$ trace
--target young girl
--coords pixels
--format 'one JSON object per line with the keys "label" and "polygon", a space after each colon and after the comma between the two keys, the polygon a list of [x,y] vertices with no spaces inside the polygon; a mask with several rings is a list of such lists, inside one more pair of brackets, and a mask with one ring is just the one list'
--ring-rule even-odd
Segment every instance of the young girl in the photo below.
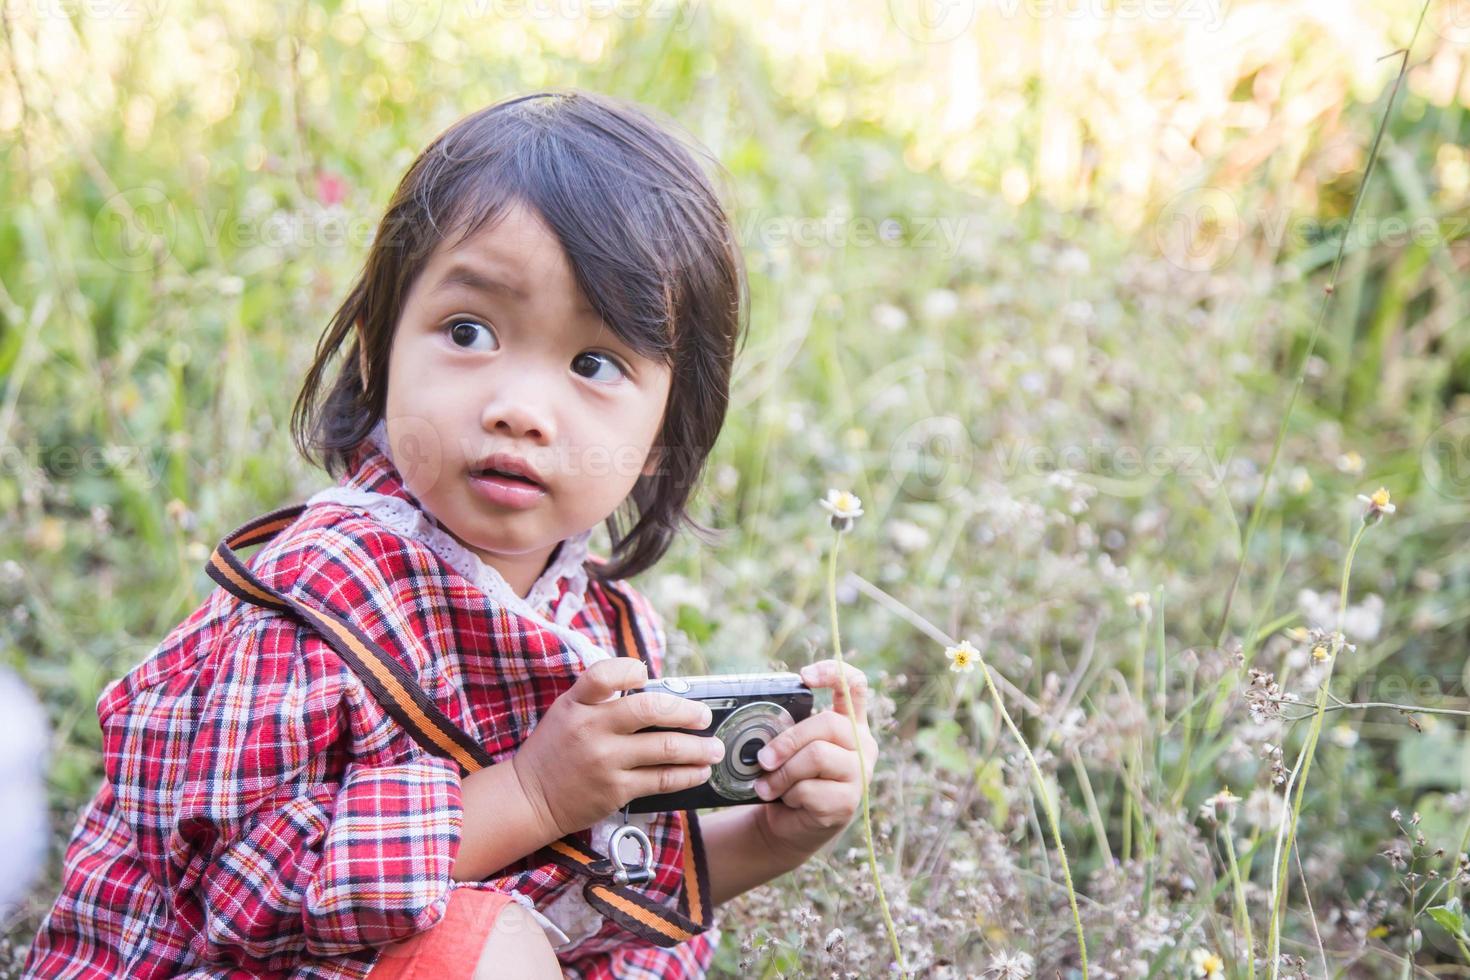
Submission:
{"label": "young girl", "polygon": [[[665,635],[657,613],[625,579],[654,565],[688,516],[684,508],[723,422],[746,285],[727,215],[689,149],[633,105],[574,91],[514,98],[466,117],[441,135],[410,167],[383,218],[361,276],[323,336],[292,418],[298,448],[340,477],[302,507],[244,526],[217,549],[209,572],[223,586],[98,701],[107,777],[79,821],[66,856],[62,891],[32,946],[25,973],[40,977],[284,976],[330,978],[461,976],[698,977],[707,971],[718,936],[707,909],[802,863],[853,819],[861,788],[854,718],[870,776],[878,751],[867,726],[864,676],[849,668],[850,704],[831,660],[804,669],[809,686],[833,688],[833,711],[812,713],[761,752],[760,805],[624,816],[628,800],[703,784],[720,752],[704,705],[668,694],[621,695],[661,672]],[[647,835],[646,875],[592,889],[588,870],[626,821]],[[428,750],[421,728],[437,719],[464,734],[458,758]],[[588,538],[601,521],[610,531],[611,559],[588,554]],[[324,396],[328,363],[349,338],[354,342]],[[423,694],[391,711],[390,682]],[[353,652],[377,649],[390,669],[381,676]],[[245,561],[229,545],[266,544]]]}

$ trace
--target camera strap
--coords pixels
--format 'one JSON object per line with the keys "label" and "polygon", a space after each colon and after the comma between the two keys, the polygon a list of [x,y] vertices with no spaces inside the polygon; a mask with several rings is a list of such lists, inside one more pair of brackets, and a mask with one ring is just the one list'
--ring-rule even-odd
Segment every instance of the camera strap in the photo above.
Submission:
{"label": "camera strap", "polygon": [[[237,528],[217,544],[206,569],[208,576],[239,600],[295,616],[322,635],[380,704],[428,752],[456,763],[464,775],[489,766],[495,762],[477,741],[445,715],[422,688],[410,670],[351,623],[330,612],[314,608],[267,585],[246,567],[233,550],[265,544],[296,521],[307,508],[303,503],[267,513]],[[586,879],[582,890],[588,904],[632,933],[660,947],[673,946],[707,930],[712,921],[707,862],[697,817],[693,810],[674,811],[683,831],[683,886],[673,909],[628,886],[649,879],[654,849],[640,828],[625,821],[624,825],[613,832],[606,857],[571,833],[544,847],[546,859]],[[628,598],[609,582],[602,583],[614,612],[613,631],[620,655],[638,657],[653,669]],[[639,865],[630,867],[624,863],[620,845],[631,836],[641,849]]]}

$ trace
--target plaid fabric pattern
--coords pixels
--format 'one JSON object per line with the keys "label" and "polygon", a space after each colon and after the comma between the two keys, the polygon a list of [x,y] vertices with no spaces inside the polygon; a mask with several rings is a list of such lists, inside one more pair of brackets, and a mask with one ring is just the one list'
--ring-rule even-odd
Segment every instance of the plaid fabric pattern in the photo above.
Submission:
{"label": "plaid fabric pattern", "polygon": [[[24,975],[49,978],[290,977],[336,980],[367,977],[381,947],[435,926],[456,886],[516,891],[540,908],[585,880],[533,853],[485,882],[459,883],[450,878],[463,820],[459,773],[452,763],[426,753],[391,719],[325,640],[292,616],[246,604],[218,588],[137,667],[105,690],[97,706],[104,739],[105,780],[79,819],[65,855],[62,889],[32,945]],[[428,548],[348,507],[317,504],[246,562],[263,581],[302,602],[344,616],[407,667],[450,719],[481,742],[497,763],[510,755],[582,669],[580,659],[539,622],[498,607]],[[658,948],[605,919],[596,934],[557,954],[567,975],[578,979],[703,977],[712,958],[717,928],[671,948]],[[652,880],[639,888],[672,907],[683,885],[684,836],[677,814],[658,814],[648,831],[655,850]],[[406,500],[420,508],[386,455],[365,440],[340,484]],[[614,653],[611,601],[594,580],[570,625]],[[665,636],[658,615],[642,594],[624,582],[656,674],[661,673]]]}

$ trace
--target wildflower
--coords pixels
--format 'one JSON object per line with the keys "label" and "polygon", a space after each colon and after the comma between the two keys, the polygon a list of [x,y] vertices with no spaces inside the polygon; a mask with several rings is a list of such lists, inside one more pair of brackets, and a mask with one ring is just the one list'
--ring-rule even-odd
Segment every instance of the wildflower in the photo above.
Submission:
{"label": "wildflower", "polygon": [[1381,487],[1370,496],[1358,494],[1358,499],[1367,505],[1362,518],[1364,523],[1370,525],[1377,523],[1385,515],[1392,515],[1396,509],[1395,505],[1391,503],[1390,494],[1386,488]]}
{"label": "wildflower", "polygon": [[1322,644],[1318,644],[1312,648],[1311,653],[1313,660],[1317,662],[1324,662],[1331,659],[1331,654],[1326,646]]}
{"label": "wildflower", "polygon": [[944,321],[954,316],[959,310],[959,297],[955,292],[945,289],[937,289],[929,292],[922,299],[920,305],[922,315],[927,319],[935,321]]}
{"label": "wildflower", "polygon": [[979,658],[979,652],[967,639],[957,645],[946,648],[945,653],[950,662],[950,670],[954,672],[969,672],[973,670],[976,662]]}
{"label": "wildflower", "polygon": [[1291,472],[1287,481],[1288,488],[1294,495],[1301,496],[1306,494],[1312,489],[1313,483],[1307,470],[1301,467],[1296,467]]}
{"label": "wildflower", "polygon": [[1274,674],[1252,666],[1249,670],[1249,683],[1243,694],[1252,722],[1262,724],[1280,717],[1281,712],[1280,702],[1285,699],[1283,690],[1276,681]]}
{"label": "wildflower", "polygon": [[197,526],[197,518],[184,502],[177,498],[173,498],[165,505],[166,516],[181,529],[187,532],[195,530]]}
{"label": "wildflower", "polygon": [[987,975],[998,980],[1026,980],[1032,976],[1033,961],[1029,954],[1022,952],[1011,953],[1001,952],[992,956]]}
{"label": "wildflower", "polygon": [[1224,963],[1221,957],[1215,953],[1205,948],[1197,948],[1191,954],[1192,975],[1203,980],[1225,980]]}
{"label": "wildflower", "polygon": [[1227,785],[1214,795],[1205,800],[1201,805],[1200,810],[1201,816],[1209,820],[1230,819],[1234,816],[1236,806],[1241,802],[1241,798],[1231,793]]}
{"label": "wildflower", "polygon": [[1340,723],[1331,730],[1330,737],[1333,743],[1343,748],[1351,748],[1356,745],[1359,739],[1359,733],[1347,723]]}
{"label": "wildflower", "polygon": [[1247,824],[1260,829],[1275,828],[1279,824],[1284,808],[1283,798],[1272,790],[1262,787],[1256,787],[1244,804],[1244,817]]}
{"label": "wildflower", "polygon": [[907,313],[901,308],[889,303],[879,303],[872,309],[872,318],[879,327],[888,332],[896,332],[901,330],[908,324],[909,320]]}
{"label": "wildflower", "polygon": [[1338,469],[1342,472],[1349,475],[1359,475],[1364,469],[1364,459],[1358,452],[1351,450],[1338,456],[1336,463]]}
{"label": "wildflower", "polygon": [[1150,598],[1147,593],[1139,591],[1131,594],[1127,597],[1126,602],[1142,620],[1146,621],[1151,618],[1151,609]]}
{"label": "wildflower", "polygon": [[831,527],[840,532],[849,531],[857,517],[863,514],[860,498],[850,492],[829,488],[826,497],[818,502],[831,516]]}
{"label": "wildflower", "polygon": [[908,554],[923,550],[929,545],[931,540],[929,532],[921,526],[906,520],[900,519],[891,522],[888,527],[888,538],[900,552]]}

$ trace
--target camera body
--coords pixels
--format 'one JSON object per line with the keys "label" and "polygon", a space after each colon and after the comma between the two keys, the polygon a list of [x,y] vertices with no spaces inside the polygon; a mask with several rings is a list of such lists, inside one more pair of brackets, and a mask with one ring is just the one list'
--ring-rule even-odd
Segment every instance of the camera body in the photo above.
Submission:
{"label": "camera body", "polygon": [[[793,672],[727,674],[654,678],[640,688],[626,690],[625,696],[646,693],[665,693],[703,702],[711,709],[712,723],[695,734],[719,737],[725,746],[725,758],[713,765],[711,778],[704,783],[682,791],[638,797],[629,802],[626,809],[633,814],[767,802],[757,797],[753,784],[764,772],[755,755],[768,742],[783,731],[810,716],[816,701],[812,690]],[[639,732],[673,731],[690,732],[694,729],[650,726]]]}

